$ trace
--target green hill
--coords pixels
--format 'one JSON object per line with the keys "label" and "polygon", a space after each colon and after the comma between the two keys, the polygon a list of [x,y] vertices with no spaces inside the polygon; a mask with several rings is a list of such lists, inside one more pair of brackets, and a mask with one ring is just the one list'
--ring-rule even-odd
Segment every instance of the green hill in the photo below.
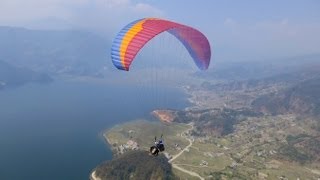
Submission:
{"label": "green hill", "polygon": [[150,155],[145,151],[130,151],[110,161],[105,162],[100,165],[95,169],[95,173],[97,177],[101,178],[102,180],[117,179],[128,179],[137,180],[146,179],[161,180],[168,179],[166,180],[172,179],[176,179],[172,172],[172,169],[166,157],[162,155],[157,156],[159,157],[154,157]]}
{"label": "green hill", "polygon": [[268,94],[258,98],[252,103],[253,107],[257,110],[274,115],[278,114],[289,113],[307,114],[314,115],[320,115],[320,77],[310,79],[297,84],[291,87],[277,93]]}

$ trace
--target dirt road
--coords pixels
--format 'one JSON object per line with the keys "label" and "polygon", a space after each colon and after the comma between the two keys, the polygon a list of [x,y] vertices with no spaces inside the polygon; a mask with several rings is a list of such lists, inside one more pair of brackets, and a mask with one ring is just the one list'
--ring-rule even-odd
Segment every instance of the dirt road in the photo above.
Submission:
{"label": "dirt road", "polygon": [[198,174],[192,171],[190,171],[178,166],[178,165],[173,163],[174,160],[180,156],[188,149],[193,145],[193,140],[186,135],[184,134],[189,134],[190,131],[193,130],[194,127],[193,124],[188,124],[192,127],[191,128],[187,130],[182,133],[181,132],[181,137],[185,137],[189,142],[189,145],[187,146],[177,154],[172,157],[168,162],[172,164],[172,167],[183,172],[195,177],[197,177],[202,180],[203,180],[205,179]]}

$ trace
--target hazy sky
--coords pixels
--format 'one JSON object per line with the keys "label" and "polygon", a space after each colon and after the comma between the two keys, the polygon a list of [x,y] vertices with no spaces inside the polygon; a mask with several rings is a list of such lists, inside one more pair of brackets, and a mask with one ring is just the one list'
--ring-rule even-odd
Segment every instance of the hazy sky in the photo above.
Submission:
{"label": "hazy sky", "polygon": [[186,24],[195,27],[208,36],[209,40],[213,47],[214,55],[213,57],[219,60],[238,60],[265,59],[282,56],[282,57],[315,53],[320,53],[320,0],[243,0],[239,1],[233,0],[147,0],[0,0],[0,25],[15,26],[23,26],[31,28],[59,29],[64,28],[83,28],[108,35],[113,36],[126,24],[138,18],[147,17],[162,17]]}

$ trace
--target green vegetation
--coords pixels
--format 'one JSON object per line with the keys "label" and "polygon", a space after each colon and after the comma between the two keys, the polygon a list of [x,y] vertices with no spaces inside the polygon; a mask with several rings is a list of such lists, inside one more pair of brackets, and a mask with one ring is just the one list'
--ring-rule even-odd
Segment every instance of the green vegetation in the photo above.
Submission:
{"label": "green vegetation", "polygon": [[293,145],[302,141],[306,138],[310,137],[309,135],[305,134],[300,134],[295,136],[290,134],[286,137],[286,139],[289,145]]}
{"label": "green vegetation", "polygon": [[[306,125],[292,126],[294,124],[292,116],[257,116],[246,119],[240,118],[246,111],[242,112],[225,110],[220,112],[216,108],[215,111],[207,110],[200,112],[206,114],[216,112],[218,116],[225,117],[237,117],[237,122],[233,128],[233,132],[224,136],[196,136],[192,133],[181,137],[181,132],[187,132],[186,130],[190,129],[189,125],[177,123],[166,125],[157,122],[141,121],[136,121],[117,126],[109,130],[105,135],[110,141],[114,142],[115,147],[121,144],[126,144],[130,139],[139,143],[142,150],[147,150],[153,139],[153,134],[157,135],[164,131],[165,137],[165,141],[168,153],[173,156],[178,153],[189,144],[185,137],[194,138],[193,145],[171,163],[190,172],[194,172],[207,179],[258,179],[263,177],[272,178],[286,177],[293,178],[314,177],[313,174],[308,172],[304,167],[309,167],[314,170],[318,166],[312,166],[309,162],[315,161],[318,157],[316,153],[320,154],[319,149],[320,142],[318,137],[305,133],[301,133],[304,128],[308,130]],[[170,172],[180,178],[197,179],[197,178],[175,168]],[[180,150],[175,149],[175,142],[179,142]],[[285,135],[279,134],[283,131],[278,131],[280,128],[285,130]],[[120,171],[119,174],[112,173],[117,176],[122,177]],[[185,113],[188,117],[193,117],[189,114]],[[137,172],[135,168],[130,168],[129,172],[132,169]],[[134,173],[129,176],[135,177]],[[147,175],[143,175],[145,178],[151,174]],[[120,167],[124,169],[127,167]]]}
{"label": "green vegetation", "polygon": [[128,140],[132,140],[138,143],[140,149],[147,150],[154,144],[154,137],[156,136],[159,138],[163,133],[163,139],[166,146],[166,152],[173,154],[177,153],[175,145],[178,144],[182,148],[188,145],[188,141],[184,138],[179,135],[191,127],[187,125],[179,123],[173,123],[169,125],[166,125],[159,122],[153,122],[142,120],[137,120],[117,126],[107,131],[104,136],[110,140],[110,144],[115,147],[113,149],[122,144],[126,144]]}
{"label": "green vegetation", "polygon": [[311,160],[312,157],[311,156],[306,154],[306,153],[300,151],[295,147],[291,145],[283,145],[279,150],[280,153],[285,156],[289,158],[289,160],[291,160],[299,162],[299,163],[303,164]]}
{"label": "green vegetation", "polygon": [[95,169],[97,177],[99,177],[103,180],[116,179],[125,179],[138,180],[143,179],[160,180],[164,179],[168,180],[173,179],[177,179],[172,172],[172,168],[165,157],[162,155],[155,157],[148,154],[148,152],[142,151],[130,151],[121,156],[117,157],[111,161],[105,162],[100,165]]}
{"label": "green vegetation", "polygon": [[291,134],[286,137],[286,139],[288,143],[287,145],[284,145],[279,148],[280,153],[286,158],[290,160],[298,162],[302,164],[309,162],[320,160],[319,153],[320,155],[320,140],[316,137],[315,137],[305,134],[291,135]]}
{"label": "green vegetation", "polygon": [[231,168],[226,168],[225,170],[221,171],[219,171],[211,173],[209,174],[213,177],[211,178],[215,180],[230,179],[245,180],[247,180],[251,179],[251,178],[242,174],[238,171],[235,170]]}

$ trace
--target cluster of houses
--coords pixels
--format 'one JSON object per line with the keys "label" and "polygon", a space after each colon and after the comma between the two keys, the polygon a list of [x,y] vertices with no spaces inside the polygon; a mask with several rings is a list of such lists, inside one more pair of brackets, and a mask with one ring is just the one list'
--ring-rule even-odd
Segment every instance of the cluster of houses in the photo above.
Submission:
{"label": "cluster of houses", "polygon": [[139,148],[139,147],[138,143],[132,140],[128,140],[126,144],[120,144],[122,145],[118,146],[118,150],[119,154],[123,154],[123,153],[128,151],[129,150],[138,150]]}

